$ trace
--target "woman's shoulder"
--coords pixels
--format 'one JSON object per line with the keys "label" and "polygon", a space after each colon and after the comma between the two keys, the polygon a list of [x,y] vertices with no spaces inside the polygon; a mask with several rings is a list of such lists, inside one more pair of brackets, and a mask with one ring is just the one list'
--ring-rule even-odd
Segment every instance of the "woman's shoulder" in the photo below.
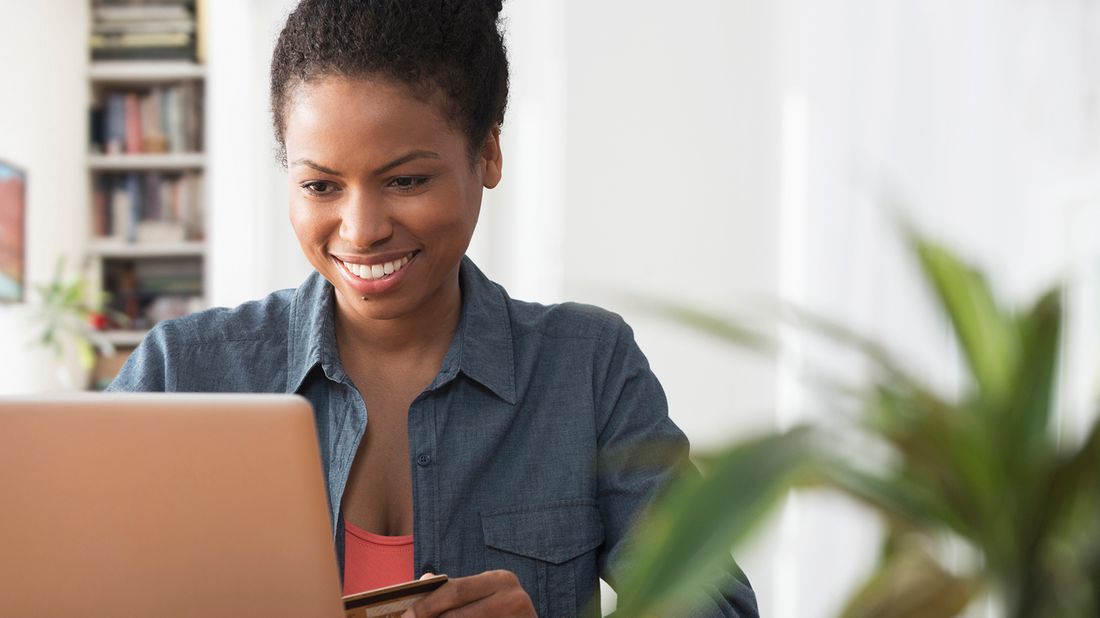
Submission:
{"label": "woman's shoulder", "polygon": [[174,344],[181,345],[276,339],[285,341],[288,324],[288,315],[294,296],[294,289],[284,289],[272,293],[261,299],[246,302],[234,307],[216,307],[159,323],[151,333],[171,340]]}
{"label": "woman's shoulder", "polygon": [[506,324],[511,330],[511,338],[519,340],[535,338],[574,339],[587,339],[598,340],[624,332],[629,332],[629,328],[619,314],[594,305],[570,301],[546,304],[512,298],[504,287],[485,276],[467,257],[463,262],[462,277],[463,288],[473,293],[466,301],[472,301],[473,308],[468,312],[472,316],[478,316],[477,327],[492,329]]}
{"label": "woman's shoulder", "polygon": [[286,351],[287,314],[293,297],[293,290],[282,290],[259,300],[248,302],[233,308],[216,308],[158,323],[131,354],[117,377],[107,389],[111,391],[279,392],[286,383],[285,361]]}
{"label": "woman's shoulder", "polygon": [[603,339],[629,328],[623,318],[617,313],[595,305],[569,301],[551,304],[544,304],[508,298],[508,302],[513,330],[515,334],[570,339]]}

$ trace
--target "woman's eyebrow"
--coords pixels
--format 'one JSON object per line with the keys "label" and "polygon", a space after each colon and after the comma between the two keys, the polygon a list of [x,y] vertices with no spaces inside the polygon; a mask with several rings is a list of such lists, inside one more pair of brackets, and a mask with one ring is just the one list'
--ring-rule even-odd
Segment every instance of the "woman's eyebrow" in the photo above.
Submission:
{"label": "woman's eyebrow", "polygon": [[305,165],[323,173],[335,176],[342,176],[342,174],[337,171],[319,164],[307,158],[296,159],[292,164],[292,166]]}
{"label": "woman's eyebrow", "polygon": [[[436,152],[425,150],[414,150],[374,170],[373,174],[377,176],[385,173],[392,169],[409,162],[420,158],[441,159],[441,156]],[[323,173],[335,176],[342,176],[342,174],[338,171],[315,162],[307,158],[302,158],[294,161],[291,166],[305,165]]]}
{"label": "woman's eyebrow", "polygon": [[440,159],[442,157],[437,153],[432,151],[422,150],[414,150],[382,166],[374,171],[374,175],[381,175],[394,168],[417,159],[422,158]]}

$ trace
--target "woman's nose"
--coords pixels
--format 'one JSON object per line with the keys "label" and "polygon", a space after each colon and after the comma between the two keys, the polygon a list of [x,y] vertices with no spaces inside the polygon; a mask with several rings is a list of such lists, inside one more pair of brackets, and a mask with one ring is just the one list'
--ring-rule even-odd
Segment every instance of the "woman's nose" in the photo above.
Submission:
{"label": "woman's nose", "polygon": [[361,192],[352,194],[351,199],[346,201],[342,210],[341,237],[355,247],[366,249],[382,243],[391,237],[393,232],[393,226],[388,209],[380,198]]}

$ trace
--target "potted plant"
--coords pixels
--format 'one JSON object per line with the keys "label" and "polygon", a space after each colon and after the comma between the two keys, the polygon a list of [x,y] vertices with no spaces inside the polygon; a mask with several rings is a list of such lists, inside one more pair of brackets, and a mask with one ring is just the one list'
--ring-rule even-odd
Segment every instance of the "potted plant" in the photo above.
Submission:
{"label": "potted plant", "polygon": [[97,353],[106,356],[114,355],[115,348],[97,329],[97,323],[104,320],[103,309],[107,297],[104,293],[91,291],[87,279],[79,274],[65,276],[64,260],[59,258],[53,279],[47,284],[36,286],[38,298],[32,310],[32,320],[40,326],[41,331],[35,342],[51,351],[56,363],[56,387],[62,390],[79,390],[88,388]]}
{"label": "potted plant", "polygon": [[[936,243],[914,238],[913,244],[923,272],[950,323],[965,361],[969,384],[955,397],[936,391],[894,358],[884,347],[826,321],[795,313],[801,326],[861,352],[871,368],[867,382],[845,391],[848,404],[828,425],[809,425],[743,442],[699,458],[703,477],[685,477],[670,487],[637,529],[633,564],[621,586],[619,615],[676,615],[674,608],[689,602],[699,581],[729,558],[729,549],[747,537],[791,489],[814,487],[837,491],[877,511],[887,525],[878,568],[846,604],[843,616],[954,616],[979,599],[992,599],[1007,617],[1100,616],[1100,424],[1094,423],[1085,436],[1057,436],[1052,425],[1062,323],[1061,288],[1052,289],[1021,311],[997,300],[982,274]],[[664,306],[681,322],[734,342],[760,343],[734,322],[686,308]],[[971,549],[975,559],[949,570],[942,556],[943,539],[954,539]],[[856,463],[849,454],[853,444],[874,455]]]}

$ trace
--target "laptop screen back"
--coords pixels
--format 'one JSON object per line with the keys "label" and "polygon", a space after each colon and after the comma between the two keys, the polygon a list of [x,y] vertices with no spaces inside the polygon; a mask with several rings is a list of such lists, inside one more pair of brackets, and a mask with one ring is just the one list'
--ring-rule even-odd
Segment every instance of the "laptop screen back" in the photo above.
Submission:
{"label": "laptop screen back", "polygon": [[212,395],[128,394],[0,401],[0,615],[119,616],[343,616],[339,580],[313,414],[308,402],[299,397],[276,395]]}

